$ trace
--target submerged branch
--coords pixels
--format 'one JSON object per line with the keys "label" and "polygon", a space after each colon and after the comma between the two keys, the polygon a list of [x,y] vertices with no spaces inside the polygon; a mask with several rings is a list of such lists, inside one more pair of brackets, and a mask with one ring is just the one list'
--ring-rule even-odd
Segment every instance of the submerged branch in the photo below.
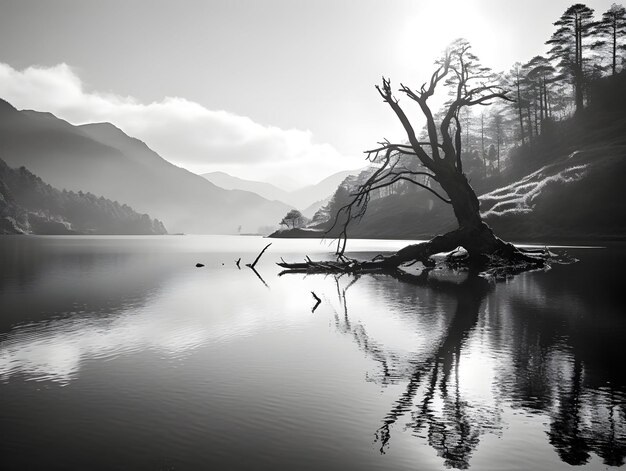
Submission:
{"label": "submerged branch", "polygon": [[258,255],[252,264],[246,264],[247,267],[254,269],[255,266],[263,254],[272,243],[268,243]]}
{"label": "submerged branch", "polygon": [[322,301],[315,293],[316,292],[311,291],[312,296],[313,296],[316,301],[316,303],[313,307],[311,311],[313,314]]}

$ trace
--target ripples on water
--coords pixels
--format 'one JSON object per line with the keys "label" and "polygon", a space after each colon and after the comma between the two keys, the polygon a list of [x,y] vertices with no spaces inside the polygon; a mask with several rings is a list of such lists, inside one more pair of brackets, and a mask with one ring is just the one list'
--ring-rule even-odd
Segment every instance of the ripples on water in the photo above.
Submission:
{"label": "ripples on water", "polygon": [[[265,284],[247,268],[237,269],[234,260],[251,261],[267,241],[255,237],[180,237],[8,237],[1,239],[0,308],[0,416],[4,431],[0,452],[12,469],[160,469],[279,469],[567,469],[571,465],[592,469],[622,466],[626,458],[626,382],[623,370],[626,327],[620,269],[626,259],[623,247],[569,250],[581,263],[523,275],[497,285],[459,274],[438,274],[428,283],[373,274],[357,278],[291,275],[279,277],[275,260],[330,256],[332,249],[313,241],[275,241],[257,267]],[[403,246],[401,241],[353,241],[360,257]],[[311,290],[323,300],[313,315]],[[207,266],[195,269],[198,260]]]}

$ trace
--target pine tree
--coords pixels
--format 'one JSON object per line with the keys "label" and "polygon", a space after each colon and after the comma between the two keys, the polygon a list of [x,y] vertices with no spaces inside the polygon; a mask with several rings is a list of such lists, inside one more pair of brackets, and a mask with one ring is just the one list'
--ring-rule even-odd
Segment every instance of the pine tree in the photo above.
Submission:
{"label": "pine tree", "polygon": [[552,110],[551,101],[550,85],[560,77],[555,75],[555,70],[548,59],[542,56],[536,56],[523,66],[526,72],[526,80],[529,86],[531,96],[533,101],[533,108],[535,111],[535,135],[541,134],[542,128],[544,121],[551,117]]}
{"label": "pine tree", "polygon": [[611,61],[611,75],[615,75],[617,70],[617,58],[621,56],[620,52],[625,50],[626,46],[623,42],[626,31],[626,9],[621,5],[613,4],[603,15],[601,20],[594,25],[594,35],[599,39],[592,45],[592,49],[609,50]]}
{"label": "pine tree", "polygon": [[552,46],[549,52],[551,60],[557,62],[562,72],[571,77],[574,88],[576,112],[580,112],[583,108],[584,104],[585,71],[584,64],[584,40],[592,34],[593,20],[593,10],[583,4],[575,4],[568,8],[563,14],[559,20],[553,24],[559,28],[546,43]]}

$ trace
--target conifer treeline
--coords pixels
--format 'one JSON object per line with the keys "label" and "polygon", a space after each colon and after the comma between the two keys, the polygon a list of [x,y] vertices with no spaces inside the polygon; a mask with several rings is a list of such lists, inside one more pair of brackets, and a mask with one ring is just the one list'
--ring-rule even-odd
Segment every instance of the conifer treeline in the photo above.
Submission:
{"label": "conifer treeline", "polygon": [[21,231],[39,233],[52,230],[62,233],[123,234],[167,234],[166,229],[162,223],[146,214],[139,214],[127,205],[88,193],[59,190],[44,182],[25,168],[12,169],[0,158],[0,217],[3,221],[0,228],[5,228],[8,233],[13,224],[13,232]]}
{"label": "conifer treeline", "polygon": [[[513,101],[494,103],[477,114],[466,108],[458,116],[462,131],[462,155],[464,171],[479,194],[514,180],[514,175],[504,176],[501,172],[507,168],[520,167],[519,177],[543,164],[541,155],[531,164],[525,161],[529,155],[542,154],[541,146],[554,136],[556,123],[577,114],[582,114],[592,94],[595,100],[601,96],[604,108],[620,106],[614,95],[617,87],[597,87],[603,78],[612,77],[613,84],[626,83],[621,74],[625,64],[626,40],[626,9],[621,5],[614,4],[598,18],[594,18],[594,10],[582,4],[574,4],[554,23],[555,31],[545,42],[549,48],[546,55],[538,55],[523,63],[515,63],[509,71],[498,74]],[[371,170],[364,170],[359,176],[346,179],[337,190],[329,203],[318,211],[311,222],[313,226],[332,220],[339,209],[350,201],[355,188],[369,177]],[[398,182],[371,195],[374,200],[395,194],[402,195],[422,191],[414,185],[404,182]],[[408,159],[405,165],[409,168],[412,164]]]}
{"label": "conifer treeline", "polygon": [[468,170],[475,178],[495,176],[504,168],[506,156],[513,147],[532,146],[546,130],[550,130],[554,123],[583,111],[588,103],[591,89],[600,78],[619,75],[624,69],[626,45],[626,10],[622,5],[614,4],[598,18],[594,16],[594,10],[583,4],[573,4],[553,25],[557,28],[546,42],[549,48],[546,54],[535,56],[525,63],[516,62],[508,72],[502,74],[502,80],[515,102],[494,104],[479,115],[466,114],[460,122],[465,129],[463,135],[463,148],[470,163]]}

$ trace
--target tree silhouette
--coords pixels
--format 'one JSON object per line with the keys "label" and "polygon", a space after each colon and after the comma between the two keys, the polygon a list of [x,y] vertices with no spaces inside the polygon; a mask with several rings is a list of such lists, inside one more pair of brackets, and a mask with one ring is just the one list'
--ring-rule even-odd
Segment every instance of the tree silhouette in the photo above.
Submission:
{"label": "tree silhouette", "polygon": [[617,70],[617,62],[618,52],[626,50],[626,46],[622,43],[624,34],[626,34],[626,10],[622,5],[612,4],[608,10],[604,12],[600,21],[595,24],[594,31],[594,35],[599,38],[596,42],[592,44],[592,48],[596,49],[600,48],[602,49],[606,48],[610,51],[611,63],[611,75],[615,75]]}
{"label": "tree silhouette", "polygon": [[584,102],[585,72],[584,65],[584,40],[592,33],[593,21],[593,10],[583,4],[575,4],[568,8],[563,14],[559,20],[554,23],[558,28],[546,43],[552,46],[549,52],[551,59],[558,63],[563,73],[571,77],[575,92],[575,102],[576,112],[583,110]]}
{"label": "tree silhouette", "polygon": [[[539,257],[532,257],[495,236],[490,227],[482,220],[479,209],[479,201],[464,172],[462,157],[462,130],[460,114],[467,107],[490,104],[495,100],[511,100],[495,74],[480,64],[467,41],[461,39],[452,43],[436,63],[436,68],[428,83],[423,84],[418,90],[400,83],[400,92],[417,106],[426,120],[426,137],[420,140],[398,99],[393,93],[390,80],[383,77],[382,84],[376,86],[378,93],[396,115],[406,134],[407,143],[391,143],[385,139],[377,148],[366,151],[369,160],[378,166],[369,178],[359,186],[351,201],[337,212],[332,230],[339,220],[344,220],[337,249],[338,262],[334,264],[318,264],[314,267],[322,271],[369,270],[374,269],[391,270],[406,262],[416,260],[428,262],[431,256],[437,253],[451,251],[460,246],[467,249],[469,262],[477,265],[491,263],[496,259],[505,261],[505,266],[542,266],[543,260]],[[379,190],[398,183],[407,182],[431,193],[443,202],[451,205],[459,227],[454,231],[436,237],[428,242],[408,246],[393,255],[368,262],[344,261],[348,224],[364,215],[371,197]],[[445,86],[451,96],[442,112],[434,115],[428,103],[439,85]],[[308,268],[300,264],[285,263],[280,264],[285,268],[299,270]]]}
{"label": "tree silhouette", "polygon": [[535,116],[535,134],[540,135],[543,130],[545,120],[551,117],[551,103],[549,85],[559,78],[555,73],[556,71],[548,59],[542,56],[536,56],[523,66],[526,71],[526,80],[528,84],[534,104]]}
{"label": "tree silhouette", "polygon": [[288,227],[295,228],[300,227],[306,223],[305,219],[301,212],[295,209],[291,209],[285,216],[281,221],[279,225],[284,225]]}
{"label": "tree silhouette", "polygon": [[[515,91],[515,98],[514,105],[517,112],[518,122],[519,120],[520,138],[521,144],[524,145],[525,140],[523,111],[525,102],[522,96],[522,84],[523,76],[521,63],[517,62],[512,67],[506,78],[510,87]],[[484,153],[484,146],[483,144],[483,155]]]}

